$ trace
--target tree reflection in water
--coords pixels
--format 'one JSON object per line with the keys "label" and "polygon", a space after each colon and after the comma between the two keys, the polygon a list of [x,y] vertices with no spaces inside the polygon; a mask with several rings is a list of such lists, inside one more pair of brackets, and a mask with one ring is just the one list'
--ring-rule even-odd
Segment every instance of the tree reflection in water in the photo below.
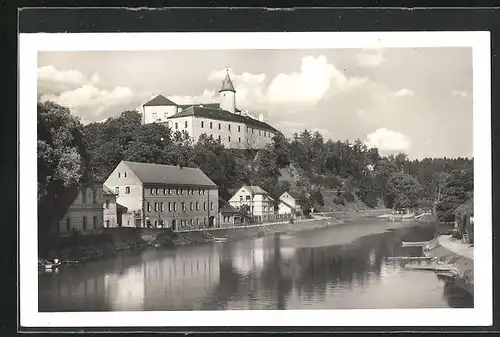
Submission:
{"label": "tree reflection in water", "polygon": [[[328,246],[328,240],[339,232],[334,229],[306,233],[295,236],[276,235],[262,238],[165,250],[151,250],[138,254],[130,253],[72,268],[62,268],[57,275],[44,275],[39,278],[39,306],[41,311],[123,310],[199,310],[250,309],[303,309],[313,305],[325,308],[374,306],[376,308],[394,305],[398,308],[410,305],[408,300],[413,300],[412,305],[449,306],[456,307],[471,306],[472,301],[454,285],[442,283],[445,300],[441,298],[440,287],[437,296],[433,293],[440,281],[435,278],[424,277],[424,282],[430,282],[426,296],[417,295],[418,300],[406,293],[414,285],[422,290],[426,285],[413,278],[413,274],[402,272],[405,261],[386,261],[387,256],[421,255],[421,247],[401,248],[401,241],[423,241],[432,238],[435,229],[432,225],[408,228],[363,237],[349,244]],[[400,298],[391,299],[394,281],[399,289]],[[339,294],[343,295],[342,302],[337,303]],[[384,295],[376,292],[392,292]],[[384,296],[392,300],[385,301]]]}

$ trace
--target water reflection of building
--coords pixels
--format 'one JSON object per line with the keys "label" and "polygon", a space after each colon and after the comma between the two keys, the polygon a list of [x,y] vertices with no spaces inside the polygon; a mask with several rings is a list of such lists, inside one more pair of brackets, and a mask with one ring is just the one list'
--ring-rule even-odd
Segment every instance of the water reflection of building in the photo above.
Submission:
{"label": "water reflection of building", "polygon": [[111,310],[142,310],[144,303],[143,271],[143,266],[139,265],[125,270],[124,274],[107,274],[105,277],[106,298]]}
{"label": "water reflection of building", "polygon": [[151,258],[144,262],[144,271],[143,275],[145,302],[148,306],[145,310],[176,309],[183,309],[196,307],[196,303],[200,302],[203,298],[219,281],[219,255],[215,247],[203,246],[198,247],[189,247],[189,249],[182,249],[175,252],[171,255],[161,255],[155,258]]}
{"label": "water reflection of building", "polygon": [[[105,291],[104,279],[102,275],[88,275],[76,273],[74,274],[62,272],[57,272],[58,275],[43,275],[39,280],[39,311],[79,311],[107,309],[105,301],[100,302]],[[87,299],[93,299],[90,301]]]}

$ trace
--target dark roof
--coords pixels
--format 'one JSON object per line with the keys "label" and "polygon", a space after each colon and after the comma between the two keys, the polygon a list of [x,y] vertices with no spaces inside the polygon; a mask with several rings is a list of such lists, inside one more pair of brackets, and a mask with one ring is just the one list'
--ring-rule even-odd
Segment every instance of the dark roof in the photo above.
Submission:
{"label": "dark roof", "polygon": [[128,208],[127,207],[122,205],[118,203],[116,203],[117,211],[124,212],[122,213],[126,213],[128,212]]}
{"label": "dark roof", "polygon": [[129,167],[143,184],[179,185],[180,186],[191,186],[216,187],[217,185],[198,168],[183,167],[148,163],[141,163],[137,162],[123,161],[123,163]]}
{"label": "dark roof", "polygon": [[229,91],[236,92],[234,88],[233,84],[230,78],[229,73],[226,73],[226,75],[222,83],[221,88],[219,91],[220,92],[225,91]]}
{"label": "dark roof", "polygon": [[175,106],[176,104],[164,96],[162,95],[158,95],[143,105],[146,106]]}
{"label": "dark roof", "polygon": [[229,203],[224,200],[220,198],[219,199],[219,212],[222,213],[236,213],[239,211],[234,207],[229,204]]}
{"label": "dark roof", "polygon": [[241,123],[257,128],[274,132],[280,132],[268,124],[252,118],[246,116],[235,114],[225,110],[219,109],[212,109],[203,107],[195,106],[190,106],[190,107],[170,117],[170,119],[182,117],[193,116],[225,121]]}
{"label": "dark roof", "polygon": [[[193,106],[195,106],[212,109],[220,109],[220,103],[200,103],[198,104],[188,104],[176,105],[179,107],[183,109],[183,110]],[[237,108],[234,110],[237,112],[241,112],[241,110]]]}

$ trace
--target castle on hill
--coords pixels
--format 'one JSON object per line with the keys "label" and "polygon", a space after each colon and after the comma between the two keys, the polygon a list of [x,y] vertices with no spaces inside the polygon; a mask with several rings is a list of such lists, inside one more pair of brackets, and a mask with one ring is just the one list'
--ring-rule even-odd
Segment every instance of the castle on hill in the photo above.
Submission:
{"label": "castle on hill", "polygon": [[260,149],[271,143],[273,138],[279,131],[264,121],[262,113],[257,118],[241,110],[236,107],[236,93],[230,76],[227,72],[219,91],[220,103],[181,105],[174,102],[162,95],[158,95],[141,106],[143,124],[154,123],[167,124],[173,132],[178,131],[184,131],[196,142],[203,133],[221,142],[226,148],[243,149]]}

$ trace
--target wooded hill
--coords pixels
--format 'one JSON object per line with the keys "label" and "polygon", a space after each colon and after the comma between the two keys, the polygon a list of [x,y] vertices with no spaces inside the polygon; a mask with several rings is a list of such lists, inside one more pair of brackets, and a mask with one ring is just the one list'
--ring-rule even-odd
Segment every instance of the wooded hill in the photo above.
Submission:
{"label": "wooded hill", "polygon": [[270,192],[275,199],[285,191],[291,191],[305,212],[312,207],[326,211],[340,207],[378,207],[401,208],[430,207],[439,194],[440,201],[438,208],[440,220],[450,221],[456,207],[465,202],[473,190],[473,159],[463,158],[428,158],[421,160],[409,160],[405,154],[381,156],[376,148],[368,148],[361,140],[343,141],[324,140],[320,133],[305,130],[289,139],[280,134],[274,138],[274,142],[261,150],[233,150],[225,148],[215,140],[206,136],[193,143],[185,133],[174,132],[162,124],[141,125],[141,115],[135,111],[126,111],[117,117],[83,126],[77,118],[71,115],[69,110],[52,102],[38,103],[38,201],[47,211],[39,210],[39,222],[45,223],[63,215],[69,205],[68,201],[82,182],[94,179],[104,181],[121,160],[198,167],[218,185],[221,198],[226,200],[242,185],[257,185]]}

